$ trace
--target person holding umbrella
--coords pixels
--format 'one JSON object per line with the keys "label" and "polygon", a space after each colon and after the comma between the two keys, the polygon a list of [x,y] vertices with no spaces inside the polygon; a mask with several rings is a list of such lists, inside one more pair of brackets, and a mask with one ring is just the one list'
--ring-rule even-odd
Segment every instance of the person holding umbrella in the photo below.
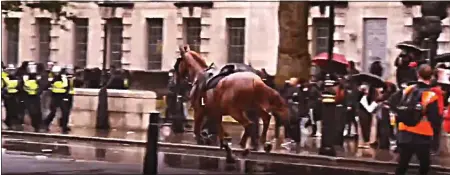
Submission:
{"label": "person holding umbrella", "polygon": [[361,84],[358,89],[359,93],[360,92],[358,113],[363,143],[360,144],[359,147],[364,148],[368,148],[370,140],[370,135],[373,115],[376,110],[374,110],[378,107],[377,98],[379,94],[376,88],[381,88],[385,87],[384,81],[379,77],[375,75],[371,74],[363,73],[351,76],[351,80],[352,80]]}
{"label": "person holding umbrella", "polygon": [[406,87],[408,82],[413,81],[417,81],[417,75],[414,69],[415,65],[416,66],[414,62],[419,61],[422,54],[426,50],[414,44],[410,41],[405,41],[398,44],[397,43],[397,48],[401,49],[402,51],[396,59],[395,61],[395,65],[397,68],[396,73],[396,77],[397,85],[401,88],[402,88]]}

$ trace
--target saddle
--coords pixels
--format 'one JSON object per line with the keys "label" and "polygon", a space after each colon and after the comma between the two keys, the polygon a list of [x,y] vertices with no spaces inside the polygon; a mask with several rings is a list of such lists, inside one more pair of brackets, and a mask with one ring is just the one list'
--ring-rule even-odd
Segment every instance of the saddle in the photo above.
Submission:
{"label": "saddle", "polygon": [[254,69],[244,64],[234,63],[231,63],[224,65],[221,69],[217,70],[210,69],[212,70],[207,71],[207,76],[206,80],[205,89],[206,90],[212,89],[216,87],[220,81],[221,80],[227,76],[233,74],[237,72],[256,72]]}

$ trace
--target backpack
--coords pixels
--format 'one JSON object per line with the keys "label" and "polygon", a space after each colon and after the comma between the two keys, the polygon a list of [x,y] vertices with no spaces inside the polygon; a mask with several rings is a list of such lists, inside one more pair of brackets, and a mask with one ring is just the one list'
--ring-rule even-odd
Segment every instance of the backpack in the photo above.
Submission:
{"label": "backpack", "polygon": [[420,89],[416,87],[413,87],[413,88],[409,93],[404,95],[401,100],[396,109],[397,115],[397,121],[403,123],[407,126],[411,127],[415,126],[421,121],[423,116],[424,116],[423,111],[424,108],[421,103],[422,93],[428,89]]}

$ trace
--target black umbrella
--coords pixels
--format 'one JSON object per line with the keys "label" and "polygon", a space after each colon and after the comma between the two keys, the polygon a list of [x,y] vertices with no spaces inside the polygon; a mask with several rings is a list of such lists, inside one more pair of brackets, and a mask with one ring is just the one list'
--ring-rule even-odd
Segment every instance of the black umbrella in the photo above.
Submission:
{"label": "black umbrella", "polygon": [[450,53],[445,53],[443,54],[437,55],[434,57],[434,61],[439,62],[450,62]]}
{"label": "black umbrella", "polygon": [[358,74],[352,75],[351,80],[356,81],[354,82],[362,83],[364,82],[369,84],[373,87],[377,88],[381,88],[385,87],[385,83],[381,77],[372,74],[364,73],[360,73]]}
{"label": "black umbrella", "polygon": [[423,48],[415,44],[411,41],[404,41],[399,43],[395,46],[398,48],[404,50],[413,50],[421,52],[426,51],[427,51],[427,49],[423,49]]}

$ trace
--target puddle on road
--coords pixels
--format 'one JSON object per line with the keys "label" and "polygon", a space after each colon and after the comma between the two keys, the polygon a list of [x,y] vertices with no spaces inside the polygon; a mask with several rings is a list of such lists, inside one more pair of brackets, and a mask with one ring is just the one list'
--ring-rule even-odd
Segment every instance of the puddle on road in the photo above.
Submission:
{"label": "puddle on road", "polygon": [[[225,159],[220,157],[209,157],[193,155],[161,152],[158,155],[158,166],[161,170],[173,168],[205,171],[223,174],[300,174],[311,175],[333,173],[333,175],[346,175],[355,171],[334,169],[331,167],[298,165],[292,164],[257,161],[251,160],[239,159],[233,164],[226,163]],[[48,143],[40,143],[36,141],[5,141],[3,146],[7,151],[18,151],[30,153],[37,159],[41,160],[50,157],[55,157],[68,158],[82,160],[95,160],[119,163],[126,163],[143,164],[143,158],[145,152],[143,148],[128,146],[128,147],[119,145],[113,146],[110,145],[96,146],[92,143],[82,145],[80,142],[72,143],[69,141],[64,144],[54,142],[44,141]]]}
{"label": "puddle on road", "polygon": [[[66,140],[44,139],[11,139],[3,137],[3,145],[2,152],[15,151],[31,153],[35,156],[60,157],[83,160],[92,160],[105,161],[117,163],[126,163],[143,164],[143,159],[145,152],[145,148],[121,144],[110,144],[90,142],[79,142]],[[159,168],[177,168],[207,171],[237,174],[255,173],[260,174],[303,174],[307,175],[320,174],[325,174],[329,173],[335,175],[346,174],[355,174],[354,170],[345,169],[345,167],[325,166],[310,164],[293,164],[269,162],[240,159],[234,164],[227,164],[224,158],[216,157],[209,157],[185,154],[161,152],[158,155]],[[377,159],[392,159],[392,155],[388,152],[384,155],[380,153],[375,153]],[[366,170],[363,166],[361,170]]]}

